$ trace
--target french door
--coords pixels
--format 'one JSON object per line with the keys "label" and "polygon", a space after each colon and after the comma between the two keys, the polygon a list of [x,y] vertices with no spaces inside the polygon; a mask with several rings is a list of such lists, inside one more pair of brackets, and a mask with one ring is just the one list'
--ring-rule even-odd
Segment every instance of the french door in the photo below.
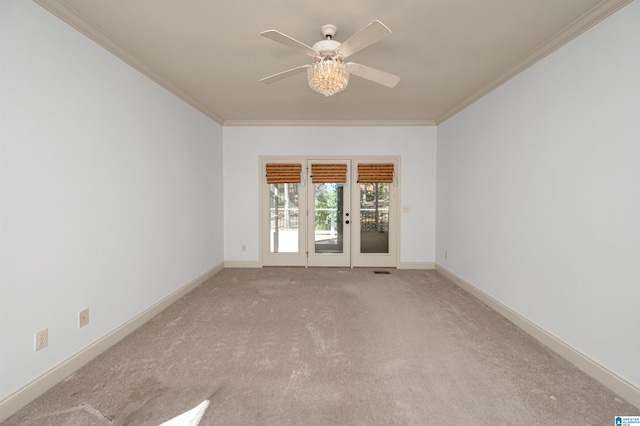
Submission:
{"label": "french door", "polygon": [[261,182],[261,213],[262,265],[267,266],[312,266],[355,267],[364,266],[397,267],[397,235],[398,223],[397,180],[398,158],[363,157],[324,159],[294,157],[278,158],[267,157],[261,159],[261,171],[265,177]]}
{"label": "french door", "polygon": [[262,241],[262,263],[266,266],[307,266],[306,228],[307,222],[306,183],[306,161],[297,158],[285,159],[274,159],[267,162],[261,160],[261,170],[265,179],[261,182],[261,206],[260,210],[262,229],[261,233]]}
{"label": "french door", "polygon": [[350,184],[349,179],[351,164],[351,160],[308,160],[307,166],[310,173],[308,190],[308,212],[307,221],[308,237],[307,241],[308,259],[308,266],[338,266],[347,267],[351,266],[350,229],[351,222],[350,207]]}
{"label": "french door", "polygon": [[386,267],[397,267],[398,199],[397,195],[398,183],[395,177],[398,168],[397,161],[391,162],[387,159],[367,158],[355,160],[353,175],[353,194],[352,211],[356,219],[352,231],[352,262],[353,266]]}

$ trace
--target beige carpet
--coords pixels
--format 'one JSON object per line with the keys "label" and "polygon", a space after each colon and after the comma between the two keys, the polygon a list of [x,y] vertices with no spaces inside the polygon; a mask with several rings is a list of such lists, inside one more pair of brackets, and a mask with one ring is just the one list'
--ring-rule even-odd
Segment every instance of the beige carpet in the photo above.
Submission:
{"label": "beige carpet", "polygon": [[390,275],[374,274],[372,270],[269,268],[245,270],[224,270],[4,423],[6,425],[159,425],[209,400],[200,425],[456,425],[611,425],[615,415],[637,415],[639,410],[606,389],[434,271],[392,270]]}

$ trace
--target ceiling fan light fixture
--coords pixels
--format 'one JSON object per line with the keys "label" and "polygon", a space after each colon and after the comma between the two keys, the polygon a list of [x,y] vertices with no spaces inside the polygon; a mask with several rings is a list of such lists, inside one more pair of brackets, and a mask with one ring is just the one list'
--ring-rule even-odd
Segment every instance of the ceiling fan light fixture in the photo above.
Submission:
{"label": "ceiling fan light fixture", "polygon": [[340,92],[344,90],[348,84],[350,74],[347,65],[344,61],[338,58],[333,58],[327,56],[314,62],[307,70],[308,83],[311,89],[328,97]]}

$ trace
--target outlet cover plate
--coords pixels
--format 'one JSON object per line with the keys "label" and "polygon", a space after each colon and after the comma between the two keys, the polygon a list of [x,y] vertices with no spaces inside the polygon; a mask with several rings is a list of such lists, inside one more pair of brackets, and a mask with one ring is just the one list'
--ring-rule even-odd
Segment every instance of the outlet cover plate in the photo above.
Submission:
{"label": "outlet cover plate", "polygon": [[79,312],[78,320],[79,322],[79,327],[83,327],[89,323],[89,310],[88,308]]}
{"label": "outlet cover plate", "polygon": [[34,350],[34,351],[38,351],[42,349],[47,346],[48,346],[48,329],[44,329],[35,333]]}

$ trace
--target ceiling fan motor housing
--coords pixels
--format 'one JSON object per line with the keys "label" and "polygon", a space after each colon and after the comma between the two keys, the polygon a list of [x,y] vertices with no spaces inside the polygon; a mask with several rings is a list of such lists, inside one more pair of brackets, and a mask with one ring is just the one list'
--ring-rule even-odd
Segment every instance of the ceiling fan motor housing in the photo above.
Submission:
{"label": "ceiling fan motor housing", "polygon": [[318,52],[322,57],[329,56],[333,56],[337,53],[337,49],[340,47],[341,43],[333,40],[327,39],[328,40],[323,40],[316,43],[311,47]]}
{"label": "ceiling fan motor housing", "polygon": [[[261,83],[269,84],[305,71],[306,69],[310,88],[327,96],[339,92],[347,86],[349,75],[352,74],[390,88],[395,87],[401,77],[356,63],[344,63],[346,58],[391,34],[391,30],[380,21],[376,20],[365,27],[341,43],[332,39],[337,31],[337,26],[330,24],[322,26],[321,31],[324,39],[316,43],[311,47],[286,35],[275,30],[268,30],[259,34],[286,46],[291,47],[313,58],[313,64],[299,66],[259,80]],[[331,87],[325,87],[327,82],[331,83]]]}

